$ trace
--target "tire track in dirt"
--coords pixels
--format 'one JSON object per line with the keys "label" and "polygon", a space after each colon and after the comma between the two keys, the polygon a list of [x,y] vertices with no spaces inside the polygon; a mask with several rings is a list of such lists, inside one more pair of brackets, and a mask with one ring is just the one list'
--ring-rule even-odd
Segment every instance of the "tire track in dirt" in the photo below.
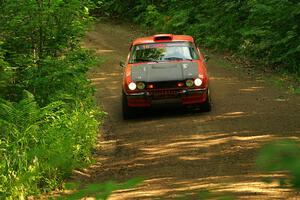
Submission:
{"label": "tire track in dirt", "polygon": [[207,189],[217,192],[227,192],[232,193],[240,199],[297,199],[297,193],[284,189],[278,188],[276,183],[268,184],[262,182],[262,178],[269,176],[256,171],[254,163],[258,148],[263,144],[274,139],[289,137],[299,139],[300,129],[300,97],[288,94],[282,89],[273,87],[258,76],[249,74],[242,70],[233,68],[225,68],[223,60],[215,56],[210,60],[208,69],[210,76],[213,104],[213,111],[209,113],[199,113],[189,112],[176,108],[165,109],[161,108],[143,113],[132,120],[123,121],[121,113],[121,90],[122,70],[119,66],[119,61],[126,58],[128,51],[129,45],[133,38],[144,35],[135,28],[117,24],[101,23],[96,25],[94,30],[88,33],[85,42],[85,46],[96,50],[98,54],[105,57],[106,61],[101,66],[90,71],[90,77],[97,89],[96,97],[97,101],[109,115],[104,125],[104,138],[117,140],[117,147],[114,153],[106,156],[100,155],[96,157],[97,163],[82,173],[76,175],[76,179],[87,183],[111,180],[123,181],[135,177],[145,177],[146,179],[140,187],[127,191],[118,191],[109,199],[170,199],[175,198],[182,194],[187,194],[192,197],[200,190]]}

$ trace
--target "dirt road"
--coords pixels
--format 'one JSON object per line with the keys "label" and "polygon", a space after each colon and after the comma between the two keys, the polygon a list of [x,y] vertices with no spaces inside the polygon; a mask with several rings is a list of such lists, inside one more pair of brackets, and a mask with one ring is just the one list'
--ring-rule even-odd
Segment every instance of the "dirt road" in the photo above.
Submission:
{"label": "dirt road", "polygon": [[96,25],[95,30],[88,33],[85,43],[87,47],[95,49],[99,55],[103,56],[107,59],[103,65],[90,71],[90,76],[97,89],[96,97],[97,101],[109,115],[104,125],[104,135],[106,139],[118,141],[115,152],[105,156],[100,154],[97,158],[97,163],[85,171],[77,175],[77,179],[86,182],[101,182],[109,180],[123,181],[135,177],[145,177],[146,179],[140,187],[129,191],[119,191],[113,194],[110,199],[172,199],[178,197],[182,194],[193,195],[202,189],[209,189],[215,192],[227,192],[235,195],[240,199],[300,199],[297,194],[286,189],[280,189],[276,183],[266,184],[261,180],[269,175],[260,173],[255,167],[255,158],[259,147],[263,144],[274,139],[292,137],[298,139],[300,134],[300,100],[299,96],[288,94],[283,89],[279,89],[266,82],[261,76],[244,70],[226,67],[226,62],[221,59],[214,57],[210,60],[208,70],[210,75],[213,104],[213,109],[211,113],[195,113],[177,109],[160,109],[138,115],[136,119],[123,121],[121,110],[121,87],[122,71],[118,61],[126,59],[130,42],[133,38],[144,35],[133,27],[103,23]]}

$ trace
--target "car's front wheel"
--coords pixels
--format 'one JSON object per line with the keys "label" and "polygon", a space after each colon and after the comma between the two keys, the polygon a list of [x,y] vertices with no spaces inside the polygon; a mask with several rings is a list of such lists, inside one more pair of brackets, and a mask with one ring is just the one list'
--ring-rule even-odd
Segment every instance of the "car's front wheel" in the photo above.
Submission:
{"label": "car's front wheel", "polygon": [[205,102],[200,105],[200,110],[203,112],[210,112],[212,108],[210,93],[209,88],[206,93],[206,98]]}

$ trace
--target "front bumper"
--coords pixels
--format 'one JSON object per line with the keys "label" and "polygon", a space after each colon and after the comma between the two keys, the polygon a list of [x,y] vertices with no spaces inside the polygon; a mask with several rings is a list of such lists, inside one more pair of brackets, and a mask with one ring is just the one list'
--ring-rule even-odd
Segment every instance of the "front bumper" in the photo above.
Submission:
{"label": "front bumper", "polygon": [[207,89],[183,89],[169,90],[163,89],[165,90],[155,90],[136,93],[126,94],[128,106],[133,107],[149,107],[155,104],[163,102],[167,103],[168,102],[173,102],[185,105],[199,104],[204,103],[207,97]]}

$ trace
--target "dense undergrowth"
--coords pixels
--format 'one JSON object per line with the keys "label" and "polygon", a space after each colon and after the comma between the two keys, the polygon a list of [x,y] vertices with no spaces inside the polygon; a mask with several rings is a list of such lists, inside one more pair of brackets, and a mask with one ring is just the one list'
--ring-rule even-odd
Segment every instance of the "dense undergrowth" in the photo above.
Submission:
{"label": "dense undergrowth", "polygon": [[86,71],[97,63],[97,59],[87,50],[81,48],[79,44],[80,38],[85,32],[91,20],[88,10],[92,5],[89,0],[72,0],[68,1],[54,0],[50,1],[38,0],[0,0],[0,133],[0,199],[25,199],[30,195],[36,195],[42,192],[49,191],[60,186],[62,180],[68,176],[74,168],[79,168],[91,162],[91,151],[96,140],[100,118],[103,114],[96,108],[93,98],[93,89],[86,77]]}
{"label": "dense undergrowth", "polygon": [[173,0],[136,0],[124,1],[120,0],[100,1],[96,0],[98,7],[95,12],[98,14],[108,16],[120,16],[124,19],[128,19],[146,27],[150,27],[158,32],[168,32],[182,34],[189,34],[195,37],[200,46],[214,48],[221,50],[229,51],[243,59],[251,60],[258,67],[267,67],[286,72],[300,74],[300,28],[299,24],[300,14],[300,2],[296,0],[199,0],[191,0],[187,1]]}

